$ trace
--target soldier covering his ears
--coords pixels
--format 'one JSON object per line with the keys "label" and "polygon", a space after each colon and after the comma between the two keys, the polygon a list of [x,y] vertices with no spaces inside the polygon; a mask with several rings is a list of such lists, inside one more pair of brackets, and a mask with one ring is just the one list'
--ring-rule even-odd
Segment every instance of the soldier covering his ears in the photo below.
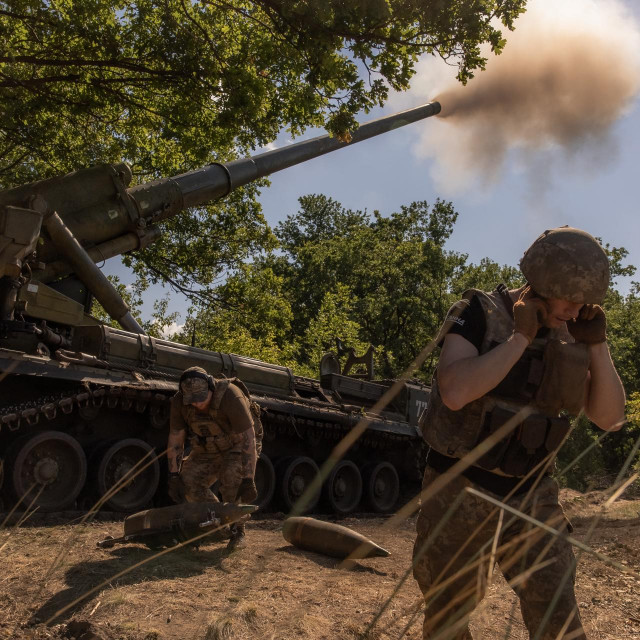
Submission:
{"label": "soldier covering his ears", "polygon": [[[424,638],[471,640],[468,617],[482,597],[495,560],[519,597],[523,619],[532,639],[585,638],[574,594],[575,560],[570,543],[510,515],[465,489],[474,489],[530,515],[563,533],[571,528],[558,501],[558,485],[549,474],[550,463],[571,428],[566,414],[584,413],[604,431],[619,430],[624,420],[625,395],[607,348],[605,313],[600,306],[610,282],[607,255],[593,237],[578,229],[563,227],[546,231],[529,248],[519,264],[528,284],[510,292],[502,285],[490,293],[470,289],[451,310],[443,326],[442,349],[428,407],[419,422],[429,450],[423,484],[424,496],[417,524],[417,537],[414,549],[414,575],[425,597]],[[449,470],[464,457],[473,462],[459,474]],[[438,480],[447,481],[443,489],[429,496],[429,486]],[[478,444],[487,449],[479,456]]]}
{"label": "soldier covering his ears", "polygon": [[[182,374],[178,391],[171,401],[170,430],[168,441],[169,495],[176,502],[219,501],[210,488],[217,480],[223,502],[252,503],[257,496],[254,478],[258,453],[254,423],[254,416],[246,387],[237,379],[215,379],[199,367],[191,367]],[[232,525],[229,549],[244,547],[244,522]],[[189,455],[182,461],[185,442],[188,436],[192,449]]]}

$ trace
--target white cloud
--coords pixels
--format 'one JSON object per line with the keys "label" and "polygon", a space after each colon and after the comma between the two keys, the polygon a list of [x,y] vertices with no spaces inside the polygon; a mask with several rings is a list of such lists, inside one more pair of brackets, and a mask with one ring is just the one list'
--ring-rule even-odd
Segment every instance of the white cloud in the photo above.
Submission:
{"label": "white cloud", "polygon": [[176,322],[172,322],[166,326],[162,329],[161,334],[164,339],[169,339],[175,335],[175,334],[179,333],[184,329],[185,323],[179,324]]}

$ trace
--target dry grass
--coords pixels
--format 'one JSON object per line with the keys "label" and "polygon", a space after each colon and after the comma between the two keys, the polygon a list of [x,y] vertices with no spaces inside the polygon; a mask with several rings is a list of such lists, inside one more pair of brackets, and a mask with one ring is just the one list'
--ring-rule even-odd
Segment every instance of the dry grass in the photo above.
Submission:
{"label": "dry grass", "polygon": [[[365,635],[370,623],[410,565],[415,521],[406,521],[393,530],[381,530],[382,519],[353,519],[343,522],[392,551],[391,557],[358,561],[352,570],[342,569],[337,560],[295,549],[283,540],[277,519],[249,523],[247,549],[227,555],[224,543],[212,543],[197,550],[184,548],[153,560],[153,553],[138,544],[101,551],[94,544],[107,535],[120,535],[120,523],[101,523],[72,527],[64,525],[18,528],[0,540],[3,573],[0,577],[0,638],[59,639],[68,636],[70,621],[84,621],[101,640],[178,640],[301,639],[396,640],[404,628],[413,622],[404,638],[418,640],[421,636],[421,615],[412,615],[421,601],[419,591],[411,577],[400,589],[370,633]],[[584,554],[579,562],[577,592],[580,609],[590,640],[624,640],[640,638],[640,585],[636,579],[625,575]],[[606,511],[591,543],[594,549],[640,570],[640,501],[623,501]],[[507,638],[523,640],[527,637],[514,594],[498,574],[481,606],[473,616],[472,625],[476,640]],[[569,495],[565,496],[579,538],[586,533],[593,517],[601,512],[603,501],[596,496]],[[56,613],[106,580],[106,584],[56,617]],[[142,561],[147,562],[114,580],[108,579]],[[70,548],[52,569],[52,564],[65,544]]]}

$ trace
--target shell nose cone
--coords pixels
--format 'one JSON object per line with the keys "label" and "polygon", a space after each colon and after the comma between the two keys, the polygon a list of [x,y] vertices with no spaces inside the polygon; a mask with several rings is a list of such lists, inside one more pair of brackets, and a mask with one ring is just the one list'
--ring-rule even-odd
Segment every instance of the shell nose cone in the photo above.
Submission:
{"label": "shell nose cone", "polygon": [[369,555],[371,556],[378,557],[387,557],[391,555],[390,551],[387,550],[374,543],[372,543],[374,548],[371,551]]}
{"label": "shell nose cone", "polygon": [[344,526],[307,517],[292,517],[285,520],[283,527],[283,536],[288,542],[301,549],[343,559],[347,558],[356,559],[375,557],[389,557],[390,552],[371,541],[363,535]]}

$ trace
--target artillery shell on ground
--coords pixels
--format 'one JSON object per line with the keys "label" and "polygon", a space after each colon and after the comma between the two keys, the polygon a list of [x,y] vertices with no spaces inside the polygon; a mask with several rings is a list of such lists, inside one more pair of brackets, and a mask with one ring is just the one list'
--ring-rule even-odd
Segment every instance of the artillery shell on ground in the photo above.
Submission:
{"label": "artillery shell on ground", "polygon": [[307,517],[292,517],[285,520],[283,527],[283,535],[286,540],[295,546],[304,550],[311,551],[342,559],[349,557],[353,559],[390,556],[390,552],[386,550],[364,536],[344,526]]}
{"label": "artillery shell on ground", "polygon": [[232,523],[246,520],[258,507],[254,505],[237,505],[233,503],[205,502],[197,502],[150,509],[128,516],[124,522],[124,535],[119,538],[109,537],[97,543],[99,548],[110,548],[117,544],[141,542],[153,549],[175,546],[181,542],[193,540],[196,545],[206,536],[202,534],[220,532],[222,528]]}

